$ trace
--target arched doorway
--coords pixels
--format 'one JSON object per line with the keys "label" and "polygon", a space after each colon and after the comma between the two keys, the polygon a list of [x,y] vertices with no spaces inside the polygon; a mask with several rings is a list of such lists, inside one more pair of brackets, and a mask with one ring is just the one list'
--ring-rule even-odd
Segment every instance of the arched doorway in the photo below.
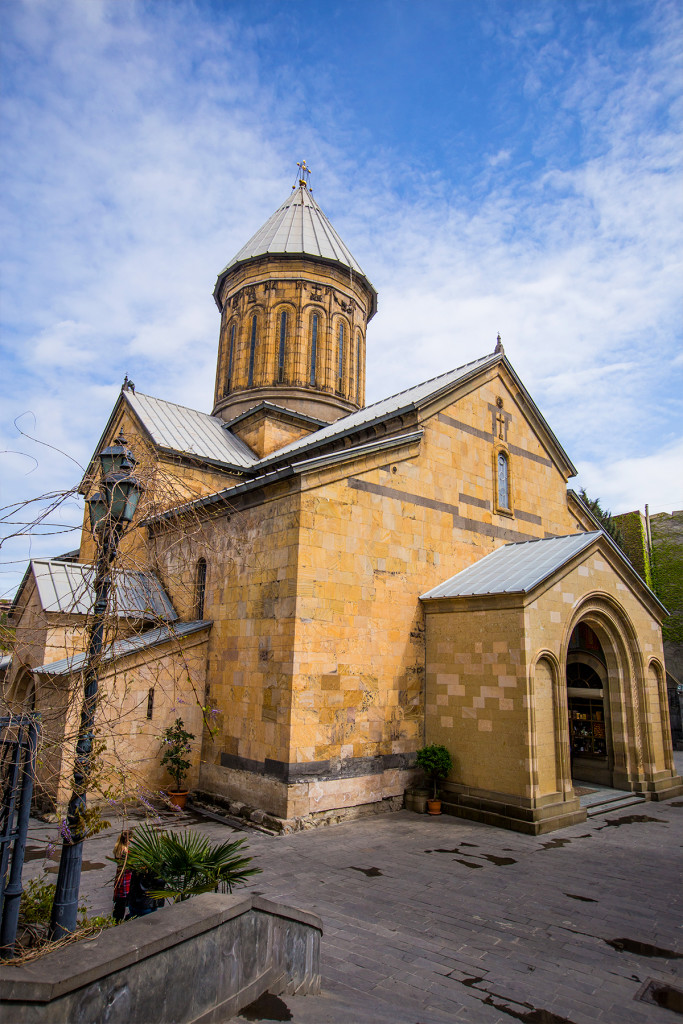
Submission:
{"label": "arched doorway", "polygon": [[611,787],[613,762],[608,692],[608,675],[606,658],[598,636],[585,622],[579,622],[572,632],[567,653],[567,690],[571,768],[572,778],[578,781],[595,783]]}

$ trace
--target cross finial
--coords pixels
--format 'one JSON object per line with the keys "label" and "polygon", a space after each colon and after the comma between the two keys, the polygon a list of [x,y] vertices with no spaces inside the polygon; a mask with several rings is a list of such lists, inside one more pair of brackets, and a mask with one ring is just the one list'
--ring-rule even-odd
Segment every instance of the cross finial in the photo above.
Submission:
{"label": "cross finial", "polygon": [[494,351],[495,354],[504,354],[504,348],[502,342],[500,332],[497,335],[497,342]]}
{"label": "cross finial", "polygon": [[[310,178],[311,170],[307,165],[305,159],[301,162],[297,162],[297,166],[299,170],[298,175],[298,186],[304,187],[312,191],[310,188]],[[297,183],[295,180],[295,184],[292,186],[293,190],[297,188]]]}
{"label": "cross finial", "polygon": [[124,391],[130,391],[135,394],[135,386],[134,382],[130,380],[126,373],[124,380],[121,390]]}

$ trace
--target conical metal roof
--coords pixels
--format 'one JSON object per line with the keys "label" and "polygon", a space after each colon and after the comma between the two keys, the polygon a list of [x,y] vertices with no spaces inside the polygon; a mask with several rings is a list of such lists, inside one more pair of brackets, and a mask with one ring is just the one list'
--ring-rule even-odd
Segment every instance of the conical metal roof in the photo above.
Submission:
{"label": "conical metal roof", "polygon": [[277,255],[306,255],[313,258],[336,263],[363,278],[373,294],[373,313],[376,306],[376,291],[355,259],[321,209],[305,184],[300,184],[296,189],[242,248],[219,274],[214,295],[216,296],[223,277],[230,269],[251,259],[270,254]]}

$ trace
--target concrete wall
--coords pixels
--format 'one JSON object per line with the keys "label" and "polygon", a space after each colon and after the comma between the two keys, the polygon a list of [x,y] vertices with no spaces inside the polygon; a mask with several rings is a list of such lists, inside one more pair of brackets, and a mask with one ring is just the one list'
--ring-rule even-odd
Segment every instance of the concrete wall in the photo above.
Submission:
{"label": "concrete wall", "polygon": [[90,1024],[94,1021],[112,1024],[216,1024],[229,1019],[265,991],[304,994],[320,991],[319,953],[322,924],[316,916],[259,897],[209,893],[108,930],[96,938],[75,943],[20,967],[0,966],[0,1019],[8,1024]]}

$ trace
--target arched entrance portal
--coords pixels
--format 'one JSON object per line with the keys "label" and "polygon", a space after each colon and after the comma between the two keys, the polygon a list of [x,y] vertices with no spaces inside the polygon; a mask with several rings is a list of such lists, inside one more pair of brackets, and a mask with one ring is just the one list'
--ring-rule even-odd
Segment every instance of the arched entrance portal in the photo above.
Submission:
{"label": "arched entrance portal", "polygon": [[584,622],[580,622],[573,630],[569,643],[567,657],[567,688],[571,766],[572,778],[578,781],[591,782],[608,786],[612,785],[612,772],[613,764],[608,692],[608,671],[604,652],[596,633]]}

